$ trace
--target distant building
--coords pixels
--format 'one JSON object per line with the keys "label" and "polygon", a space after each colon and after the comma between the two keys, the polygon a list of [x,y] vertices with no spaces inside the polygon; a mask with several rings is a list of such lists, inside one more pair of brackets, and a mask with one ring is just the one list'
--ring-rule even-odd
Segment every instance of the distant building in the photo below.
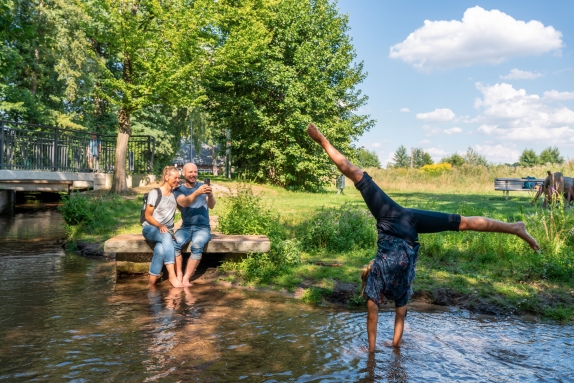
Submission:
{"label": "distant building", "polygon": [[[224,163],[224,159],[219,157],[219,146],[213,146],[213,153],[210,145],[202,144],[201,149],[198,154],[194,148],[192,161],[198,167],[198,171],[212,173],[216,175],[223,171]],[[179,168],[190,161],[190,149],[189,140],[186,141],[182,140],[180,149],[177,156],[173,160],[173,164]]]}

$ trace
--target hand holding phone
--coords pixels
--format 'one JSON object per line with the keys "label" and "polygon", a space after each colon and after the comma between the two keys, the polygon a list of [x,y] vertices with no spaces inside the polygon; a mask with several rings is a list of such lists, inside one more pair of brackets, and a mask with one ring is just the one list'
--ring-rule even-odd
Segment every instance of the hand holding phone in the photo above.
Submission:
{"label": "hand holding phone", "polygon": [[204,184],[208,185],[209,187],[210,185],[210,178],[205,178],[204,180]]}

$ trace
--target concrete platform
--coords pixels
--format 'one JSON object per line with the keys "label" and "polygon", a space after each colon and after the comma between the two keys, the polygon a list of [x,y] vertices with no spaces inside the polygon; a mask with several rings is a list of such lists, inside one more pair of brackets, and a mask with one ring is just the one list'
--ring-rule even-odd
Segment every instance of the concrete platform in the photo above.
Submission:
{"label": "concrete platform", "polygon": [[[116,253],[116,270],[117,274],[147,274],[153,254],[154,243],[148,242],[144,239],[142,234],[125,234],[111,238],[104,243],[104,253]],[[204,256],[202,262],[220,262],[228,259],[235,260],[241,259],[247,253],[262,253],[269,252],[271,243],[266,235],[226,235],[212,231],[211,235],[211,239],[204,249]],[[183,257],[188,256],[190,252],[190,243],[182,249]],[[217,216],[210,217],[212,230],[217,226]],[[176,228],[181,225],[181,221],[175,224]]]}
{"label": "concrete platform", "polygon": [[[206,246],[204,253],[248,253],[257,252],[255,253],[268,252],[270,249],[270,242],[267,236],[261,235],[226,235],[218,233],[212,233],[210,242]],[[104,245],[104,252],[120,254],[127,253],[149,253],[149,261],[151,261],[154,243],[146,242],[142,234],[124,234],[112,238],[106,241]],[[188,243],[182,250],[185,254],[190,252]]]}

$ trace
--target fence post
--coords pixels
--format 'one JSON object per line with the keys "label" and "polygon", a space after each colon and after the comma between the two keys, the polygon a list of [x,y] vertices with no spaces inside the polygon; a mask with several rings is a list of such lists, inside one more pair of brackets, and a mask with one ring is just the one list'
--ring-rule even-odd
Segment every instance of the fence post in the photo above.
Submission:
{"label": "fence post", "polygon": [[3,121],[0,121],[0,169],[4,169],[4,123]]}
{"label": "fence post", "polygon": [[52,163],[52,167],[53,171],[57,171],[58,169],[58,134],[59,130],[57,127],[54,131],[54,137],[53,150]]}
{"label": "fence post", "polygon": [[128,171],[133,173],[134,171],[134,152],[132,151],[131,150],[128,154]]}
{"label": "fence post", "polygon": [[[155,149],[156,142],[156,138],[153,136],[151,136],[152,143],[151,158],[149,164],[149,170],[147,170],[151,173],[153,170],[153,165]],[[149,143],[150,137],[148,137],[148,146],[149,148]]]}

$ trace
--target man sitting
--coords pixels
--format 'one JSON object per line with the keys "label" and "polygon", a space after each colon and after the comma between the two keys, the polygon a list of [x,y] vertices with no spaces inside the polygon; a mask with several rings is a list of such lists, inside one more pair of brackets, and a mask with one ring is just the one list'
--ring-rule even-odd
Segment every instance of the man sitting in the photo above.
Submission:
{"label": "man sitting", "polygon": [[[194,273],[202,257],[203,248],[210,239],[210,223],[208,209],[213,209],[216,202],[210,186],[197,181],[198,175],[198,170],[196,165],[192,163],[188,163],[183,166],[182,175],[184,178],[184,183],[173,191],[175,197],[182,216],[183,223],[181,227],[175,234],[176,243],[175,246],[175,255],[177,278],[181,280],[184,287],[191,286],[189,279]],[[190,242],[191,240],[191,255],[187,263],[184,275],[182,272],[183,263],[181,255],[181,248]]]}

